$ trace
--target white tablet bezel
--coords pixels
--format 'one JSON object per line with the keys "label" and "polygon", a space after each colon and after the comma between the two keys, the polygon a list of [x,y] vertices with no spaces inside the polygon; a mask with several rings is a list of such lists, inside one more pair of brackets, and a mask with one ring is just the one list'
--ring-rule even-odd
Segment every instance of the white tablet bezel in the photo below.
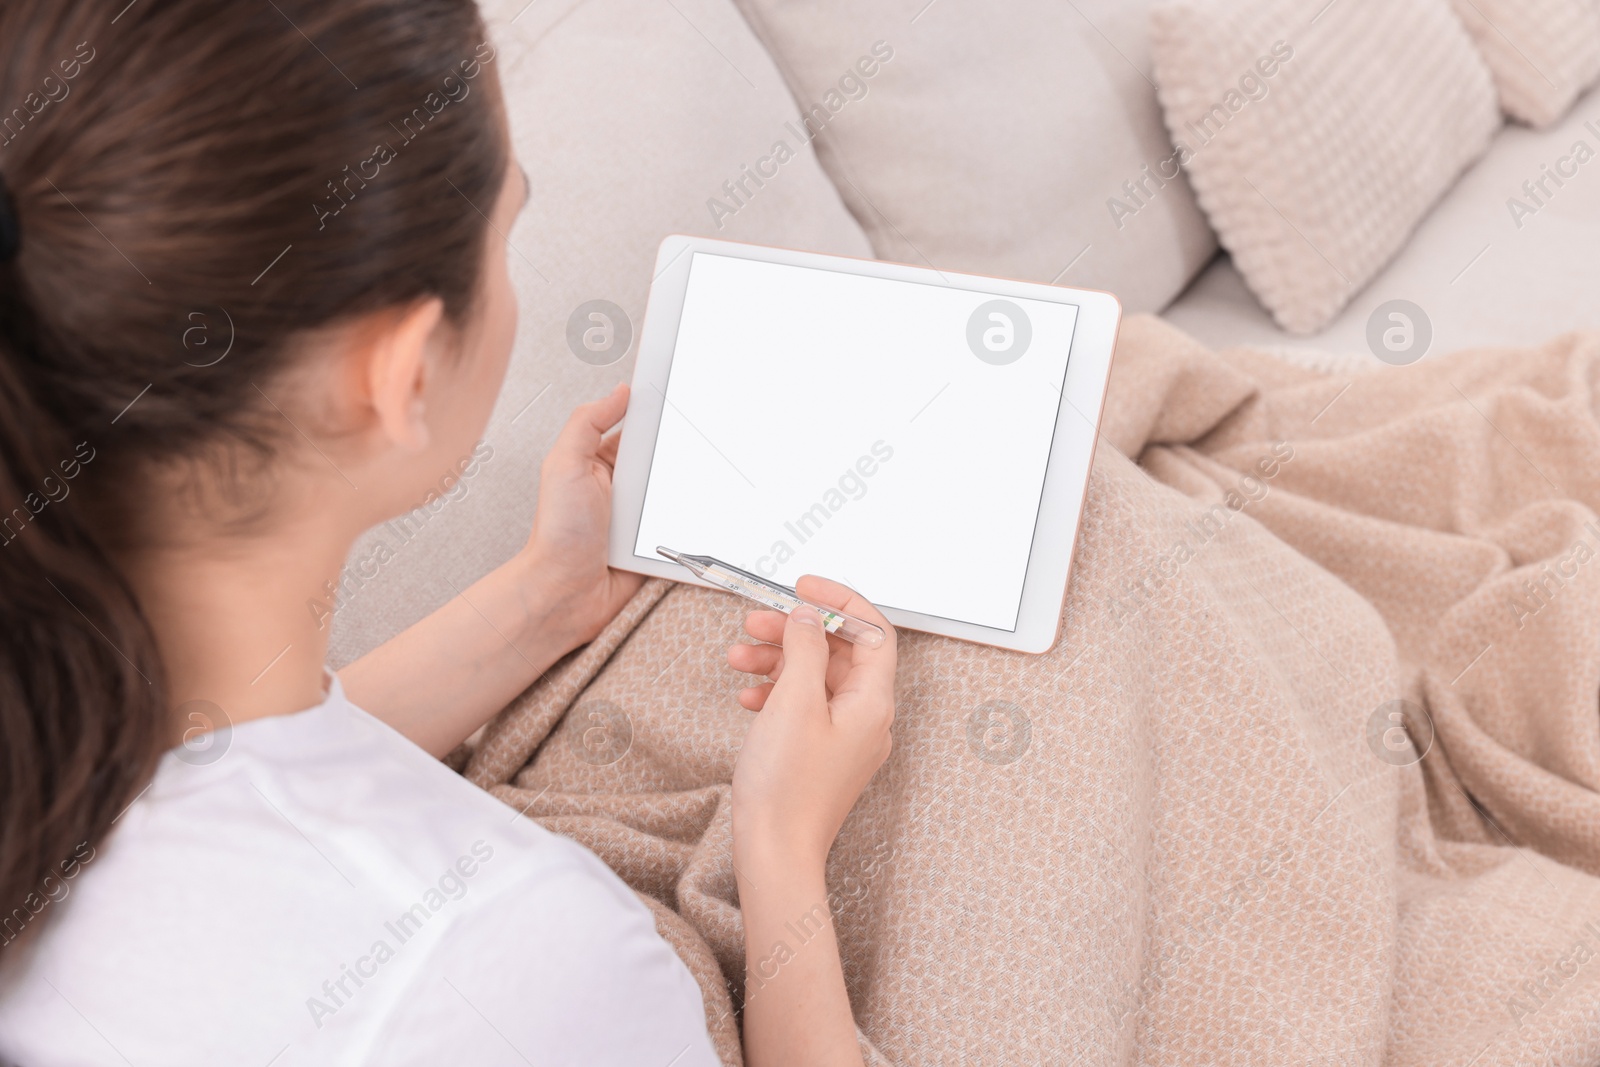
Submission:
{"label": "white tablet bezel", "polygon": [[[665,403],[665,393],[686,292],[692,253],[698,251],[758,261],[824,269],[865,276],[932,284],[1002,297],[1017,297],[1076,305],[1078,310],[1015,631],[890,608],[882,609],[893,625],[1029,653],[1047,652],[1057,640],[1078,527],[1086,497],[1121,314],[1121,304],[1110,293],[952,272],[881,261],[860,259],[672,234],[660,246],[639,343],[630,399],[614,475],[608,562],[618,569],[706,585],[664,558],[634,554],[651,462]],[[694,545],[673,545],[680,551],[697,552]]]}

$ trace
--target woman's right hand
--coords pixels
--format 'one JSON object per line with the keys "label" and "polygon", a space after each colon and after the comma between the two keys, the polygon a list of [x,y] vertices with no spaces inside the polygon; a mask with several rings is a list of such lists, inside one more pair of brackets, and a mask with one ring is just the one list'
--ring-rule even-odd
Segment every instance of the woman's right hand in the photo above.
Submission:
{"label": "woman's right hand", "polygon": [[760,713],[750,726],[733,776],[734,852],[761,867],[778,858],[820,871],[839,829],[869,780],[889,755],[894,714],[895,630],[874,606],[844,585],[808,574],[796,584],[803,599],[844,611],[883,627],[887,640],[878,648],[867,648],[824,633],[816,611],[803,606],[790,615],[764,610],[749,613],[745,630],[763,644],[732,645],[727,658],[736,671],[769,676],[770,682],[740,692],[741,705]]}
{"label": "woman's right hand", "polygon": [[886,641],[873,650],[824,633],[816,610],[803,606],[787,617],[773,610],[750,613],[745,629],[762,644],[732,646],[728,660],[736,670],[769,676],[771,681],[739,693],[743,706],[759,713],[749,727],[733,776],[733,859],[746,940],[744,1048],[747,1067],[861,1067],[863,1059],[844,978],[825,875],[827,855],[845,818],[890,751],[896,657],[896,632],[870,603],[838,583],[807,575],[796,584],[799,596],[873,622],[885,629]]}

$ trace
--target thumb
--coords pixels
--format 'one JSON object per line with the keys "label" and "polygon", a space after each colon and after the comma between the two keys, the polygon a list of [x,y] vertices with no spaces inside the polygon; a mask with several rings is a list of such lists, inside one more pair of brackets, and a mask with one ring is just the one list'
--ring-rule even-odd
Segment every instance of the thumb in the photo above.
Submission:
{"label": "thumb", "polygon": [[576,456],[587,457],[595,455],[602,446],[604,436],[625,416],[630,392],[621,383],[607,396],[579,406],[574,410],[557,438],[553,451],[560,450]]}
{"label": "thumb", "polygon": [[801,605],[788,616],[783,635],[783,672],[774,686],[774,692],[790,693],[803,699],[826,699],[825,679],[829,656],[829,650],[819,614],[809,605]]}

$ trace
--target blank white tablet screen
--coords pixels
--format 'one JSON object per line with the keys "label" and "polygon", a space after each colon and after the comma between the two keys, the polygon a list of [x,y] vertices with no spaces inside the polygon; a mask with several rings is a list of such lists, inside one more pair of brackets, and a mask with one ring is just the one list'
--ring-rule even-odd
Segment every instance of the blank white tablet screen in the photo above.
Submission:
{"label": "blank white tablet screen", "polygon": [[789,585],[809,572],[846,582],[877,604],[1014,632],[1077,313],[1075,305],[985,293],[694,252],[667,382],[648,383],[666,396],[642,507],[635,554],[653,558],[656,545],[716,557]]}

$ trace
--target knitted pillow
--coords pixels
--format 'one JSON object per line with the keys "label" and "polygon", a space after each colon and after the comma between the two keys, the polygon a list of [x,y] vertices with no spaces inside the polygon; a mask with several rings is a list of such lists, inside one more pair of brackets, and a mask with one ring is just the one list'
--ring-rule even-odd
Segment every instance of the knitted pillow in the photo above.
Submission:
{"label": "knitted pillow", "polygon": [[1302,0],[1170,0],[1152,12],[1152,53],[1167,126],[1202,208],[1252,291],[1284,329],[1301,334],[1318,331],[1389,261],[1430,207],[1483,150],[1502,121],[1489,72],[1446,0],[1333,0],[1319,11]]}
{"label": "knitted pillow", "polygon": [[1537,127],[1548,126],[1568,111],[1579,93],[1600,78],[1600,6],[1593,0],[1454,0],[1455,9],[1471,34],[1490,69],[1499,92],[1502,108],[1507,115]]}

